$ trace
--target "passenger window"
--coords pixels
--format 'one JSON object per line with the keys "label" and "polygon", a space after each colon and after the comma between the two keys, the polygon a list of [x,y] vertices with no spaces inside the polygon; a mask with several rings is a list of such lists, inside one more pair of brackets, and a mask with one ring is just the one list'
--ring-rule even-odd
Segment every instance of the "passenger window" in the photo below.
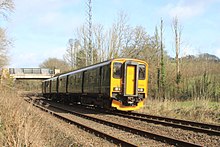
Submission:
{"label": "passenger window", "polygon": [[113,66],[113,77],[116,78],[121,78],[122,70],[122,63],[115,62]]}
{"label": "passenger window", "polygon": [[105,72],[104,68],[101,69],[102,78],[104,81],[105,77]]}
{"label": "passenger window", "polygon": [[139,80],[144,80],[145,78],[145,74],[146,70],[145,65],[139,65]]}

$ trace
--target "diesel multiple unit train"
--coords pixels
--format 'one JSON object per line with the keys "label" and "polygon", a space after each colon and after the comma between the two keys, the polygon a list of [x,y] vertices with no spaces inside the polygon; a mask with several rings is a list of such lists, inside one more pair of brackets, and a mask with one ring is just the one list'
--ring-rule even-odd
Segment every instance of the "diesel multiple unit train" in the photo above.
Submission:
{"label": "diesel multiple unit train", "polygon": [[144,61],[136,59],[119,58],[117,59],[113,59],[93,65],[89,66],[60,75],[46,80],[42,82],[42,88],[43,96],[49,99],[74,103],[77,103],[85,105],[91,105],[104,108],[111,109],[115,109],[125,111],[132,111],[138,109],[143,106],[145,100],[147,96],[148,82],[148,64]]}

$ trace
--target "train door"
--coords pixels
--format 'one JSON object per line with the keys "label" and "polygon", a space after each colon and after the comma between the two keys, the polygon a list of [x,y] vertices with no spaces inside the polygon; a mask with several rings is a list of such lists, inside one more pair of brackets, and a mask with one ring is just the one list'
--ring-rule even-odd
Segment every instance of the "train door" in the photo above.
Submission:
{"label": "train door", "polygon": [[124,75],[124,95],[127,96],[137,96],[137,92],[138,78],[138,64],[134,62],[125,62]]}
{"label": "train door", "polygon": [[126,95],[135,95],[135,84],[136,86],[135,77],[135,70],[136,70],[134,65],[128,65],[127,67],[126,76],[127,74],[126,79]]}

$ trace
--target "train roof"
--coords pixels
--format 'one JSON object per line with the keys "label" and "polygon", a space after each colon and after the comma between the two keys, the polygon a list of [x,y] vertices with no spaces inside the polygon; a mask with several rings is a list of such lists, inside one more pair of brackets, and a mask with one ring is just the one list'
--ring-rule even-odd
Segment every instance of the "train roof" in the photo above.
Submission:
{"label": "train roof", "polygon": [[102,66],[106,65],[110,63],[112,63],[110,62],[114,59],[112,59],[99,63],[85,67],[71,71],[67,73],[63,74],[62,74],[58,77],[61,77],[66,76],[71,74],[80,72],[88,70]]}
{"label": "train roof", "polygon": [[[115,59],[111,59],[98,63],[96,63],[96,64],[85,67],[80,68],[72,71],[66,72],[68,73],[63,73],[56,75],[55,76],[55,77],[45,80],[43,82],[45,81],[52,80],[56,78],[66,76],[71,74],[80,72],[88,70],[102,66],[106,65],[110,63],[115,60],[135,60],[142,61],[143,63],[143,60],[136,59],[130,58],[113,58]],[[145,61],[144,61],[146,64],[147,64]]]}
{"label": "train roof", "polygon": [[57,76],[54,77],[41,81],[44,82],[56,79],[57,78],[59,77]]}

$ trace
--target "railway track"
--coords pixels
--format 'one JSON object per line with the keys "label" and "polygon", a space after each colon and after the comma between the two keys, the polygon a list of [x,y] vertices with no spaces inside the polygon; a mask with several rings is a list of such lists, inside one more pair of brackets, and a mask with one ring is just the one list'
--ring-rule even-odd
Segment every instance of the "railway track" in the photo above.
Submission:
{"label": "railway track", "polygon": [[[130,133],[137,134],[142,137],[151,139],[168,144],[176,146],[200,146],[200,145],[183,141],[181,140],[176,139],[161,135],[145,131],[119,124],[104,120],[81,113],[71,110],[67,110],[62,107],[54,106],[55,105],[50,105],[50,108],[56,109],[66,113],[69,113],[76,116],[81,117],[85,119],[91,120],[104,125],[113,127]],[[59,118],[67,122],[78,126],[95,134],[96,135],[106,139],[107,140],[116,144],[123,146],[138,146],[138,145],[119,139],[116,137],[109,135],[84,125],[85,124],[79,124],[79,123],[62,116],[62,115],[59,114],[34,102],[33,104],[39,108],[50,113]],[[46,105],[46,104],[47,103],[43,104]]]}
{"label": "railway track", "polygon": [[117,115],[122,117],[131,119],[138,120],[145,122],[156,124],[164,125],[165,126],[169,126],[175,128],[179,128],[195,132],[205,133],[209,135],[213,135],[220,136],[220,125],[216,125],[204,123],[197,122],[186,120],[172,118],[159,116],[146,114],[134,112],[115,111],[112,111],[100,109],[94,109],[94,107],[90,107],[86,106],[85,108],[88,108],[93,110],[94,111],[98,111],[102,113],[106,113],[112,115]]}
{"label": "railway track", "polygon": [[165,126],[169,126],[175,128],[179,128],[195,132],[205,133],[209,135],[213,135],[220,136],[220,125],[209,124],[205,123],[197,122],[186,120],[172,118],[159,116],[146,114],[134,112],[115,111],[104,110],[102,109],[94,109],[94,107],[90,107],[86,106],[86,108],[92,109],[94,111],[98,111],[102,113],[107,113],[107,114],[120,116],[126,118],[137,120],[150,123],[163,125]]}
{"label": "railway track", "polygon": [[176,128],[180,128],[186,130],[188,130],[196,132],[205,133],[209,135],[213,135],[220,136],[220,127],[219,125],[215,125],[202,123],[191,121],[184,120],[171,118],[158,116],[145,114],[137,113],[133,112],[129,113],[125,112],[121,112],[117,111],[119,112],[107,112],[114,115],[116,115],[132,119],[137,120],[143,121],[156,124],[160,124],[166,126],[170,126]]}
{"label": "railway track", "polygon": [[[136,147],[137,147],[136,145],[125,141],[117,138],[113,136],[107,134],[92,128],[81,123],[79,123],[73,120],[61,115],[60,114],[53,111],[38,104],[37,103],[30,100],[24,99],[29,103],[31,103],[38,108],[53,115],[54,116],[70,124],[75,125],[80,128],[87,131],[87,132],[92,133],[97,136],[102,138],[113,143],[121,146]],[[52,107],[54,106],[49,106]]]}

